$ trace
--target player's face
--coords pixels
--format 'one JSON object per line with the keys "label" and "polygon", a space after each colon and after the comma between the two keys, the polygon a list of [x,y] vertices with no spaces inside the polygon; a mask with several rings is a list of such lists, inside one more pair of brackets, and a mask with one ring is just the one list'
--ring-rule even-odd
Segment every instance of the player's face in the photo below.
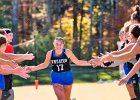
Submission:
{"label": "player's face", "polygon": [[131,41],[129,35],[130,37],[129,32],[126,32],[126,36],[125,34],[127,40],[130,41]]}
{"label": "player's face", "polygon": [[12,32],[7,34],[6,35],[6,36],[8,43],[11,43],[13,38],[13,33]]}
{"label": "player's face", "polygon": [[125,34],[121,34],[119,35],[120,41],[125,42],[126,41],[126,37]]}
{"label": "player's face", "polygon": [[140,23],[136,20],[131,20],[132,25],[133,24],[135,24]]}
{"label": "player's face", "polygon": [[60,40],[54,40],[53,44],[55,49],[58,50],[62,50],[64,46],[64,43]]}
{"label": "player's face", "polygon": [[6,44],[2,44],[0,47],[0,51],[3,52],[4,52],[6,48]]}
{"label": "player's face", "polygon": [[135,39],[132,33],[129,33],[128,36],[128,41],[131,41]]}

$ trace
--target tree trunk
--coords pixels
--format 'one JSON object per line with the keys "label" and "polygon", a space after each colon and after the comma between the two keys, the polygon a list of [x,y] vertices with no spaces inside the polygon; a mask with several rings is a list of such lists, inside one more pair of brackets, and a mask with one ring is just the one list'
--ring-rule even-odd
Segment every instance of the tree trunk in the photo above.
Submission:
{"label": "tree trunk", "polygon": [[53,19],[51,18],[53,18],[52,13],[52,9],[51,11],[52,7],[52,3],[50,2],[53,0],[47,0],[47,10],[48,20],[47,18],[48,24],[48,28],[52,27],[53,23]]}
{"label": "tree trunk", "polygon": [[89,52],[89,57],[87,58],[91,59],[92,57],[92,53],[93,45],[93,41],[92,28],[92,24],[94,23],[92,23],[93,9],[93,0],[90,0],[90,35],[89,46],[89,50],[88,48]]}
{"label": "tree trunk", "polygon": [[24,29],[23,27],[24,32],[23,30],[24,34],[23,32],[24,35],[26,40],[29,40],[29,36],[27,35],[29,35],[28,31],[29,27],[29,15],[28,17],[29,13],[28,15],[29,8],[28,4],[29,6],[29,1],[27,0],[23,0],[22,4],[23,8],[23,14],[24,18],[23,16],[23,21]]}
{"label": "tree trunk", "polygon": [[[19,0],[12,0],[12,25],[13,39],[13,45],[16,45],[17,43],[17,41],[18,37],[17,39],[18,29],[18,10]],[[16,53],[16,49],[15,47],[15,51]]]}
{"label": "tree trunk", "polygon": [[99,47],[98,54],[103,53],[103,10],[101,9],[102,14],[101,14],[100,18],[99,27]]}
{"label": "tree trunk", "polygon": [[77,12],[78,13],[77,9],[78,5],[78,0],[73,0],[73,20],[74,18],[73,25],[73,40],[74,38],[73,47],[73,51],[75,55],[79,58],[80,56],[80,51],[79,53],[80,46],[79,48],[78,34],[77,20],[77,14],[78,16]]}
{"label": "tree trunk", "polygon": [[28,17],[28,34],[31,35],[32,33],[33,28],[32,30],[33,27],[33,23],[32,25],[33,21],[31,13],[32,15],[32,7],[33,1],[31,0],[27,1],[29,2],[29,6]]}
{"label": "tree trunk", "polygon": [[81,13],[80,11],[81,15],[80,26],[80,32],[79,36],[80,34],[79,39],[79,43],[80,51],[79,51],[81,54],[81,48],[82,36],[83,30],[82,32],[83,27],[82,24],[84,12],[83,8],[84,6],[84,0],[83,0],[81,6]]}
{"label": "tree trunk", "polygon": [[114,14],[115,20],[118,16],[119,11],[118,6],[118,0],[114,0],[113,2]]}
{"label": "tree trunk", "polygon": [[[47,13],[45,13],[45,17],[43,19],[43,24],[42,22],[43,28],[43,34],[47,34],[47,32],[49,28],[48,29],[47,17]],[[47,1],[44,1],[43,7],[44,5],[43,9],[44,7],[44,11],[46,11],[47,7]]]}
{"label": "tree trunk", "polygon": [[77,9],[78,5],[78,1],[77,0],[73,0],[73,15],[74,19],[73,24],[73,37],[76,42],[78,39],[78,34],[77,21],[77,14],[78,16],[77,11],[78,13]]}

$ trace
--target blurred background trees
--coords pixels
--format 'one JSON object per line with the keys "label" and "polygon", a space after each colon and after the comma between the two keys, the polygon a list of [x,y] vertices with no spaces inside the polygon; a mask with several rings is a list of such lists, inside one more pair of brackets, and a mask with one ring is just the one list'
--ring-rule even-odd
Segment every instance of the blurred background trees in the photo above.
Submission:
{"label": "blurred background trees", "polygon": [[1,21],[0,28],[5,27],[12,28],[14,35],[13,45],[15,46],[17,53],[22,53],[28,50],[31,52],[35,53],[38,59],[38,63],[41,63],[40,58],[44,60],[45,59],[45,55],[47,51],[53,48],[52,43],[53,39],[57,36],[63,36],[66,42],[66,47],[72,50],[78,58],[83,59],[90,59],[93,55],[97,55],[100,53],[104,53],[105,51],[109,51],[117,49],[116,41],[118,41],[118,33],[121,27],[123,26],[124,22],[130,19],[130,14],[132,13],[132,9],[135,4],[140,4],[139,0],[0,0],[0,23]]}

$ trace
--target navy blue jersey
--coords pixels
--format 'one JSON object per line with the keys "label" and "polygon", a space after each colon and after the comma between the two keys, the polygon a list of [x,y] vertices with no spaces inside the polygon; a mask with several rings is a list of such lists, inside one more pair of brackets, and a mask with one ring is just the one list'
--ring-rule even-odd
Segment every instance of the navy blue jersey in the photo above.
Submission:
{"label": "navy blue jersey", "polygon": [[52,70],[55,72],[63,72],[71,70],[70,69],[70,62],[69,64],[70,60],[65,53],[65,49],[63,49],[61,54],[58,56],[55,55],[55,50],[52,50],[51,59],[52,66]]}

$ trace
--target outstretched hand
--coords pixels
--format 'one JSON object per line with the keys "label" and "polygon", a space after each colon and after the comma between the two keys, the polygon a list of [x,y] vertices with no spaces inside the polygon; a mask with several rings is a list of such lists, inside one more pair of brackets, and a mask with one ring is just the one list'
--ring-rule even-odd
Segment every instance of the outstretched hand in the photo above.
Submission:
{"label": "outstretched hand", "polygon": [[13,68],[15,68],[19,66],[14,60],[9,60],[9,62],[8,60],[9,64],[7,64]]}
{"label": "outstretched hand", "polygon": [[128,79],[125,77],[121,79],[118,84],[120,86],[127,82]]}
{"label": "outstretched hand", "polygon": [[17,68],[13,69],[13,74],[16,75],[17,75],[25,79],[29,78],[30,76],[30,75],[26,73],[25,69],[24,69],[21,67],[15,67]]}
{"label": "outstretched hand", "polygon": [[33,60],[34,58],[34,57],[33,53],[28,53],[28,52],[24,54],[24,59],[27,60]]}
{"label": "outstretched hand", "polygon": [[24,68],[27,74],[28,73],[32,72],[32,66],[25,66],[25,68]]}
{"label": "outstretched hand", "polygon": [[98,57],[92,57],[94,58],[88,61],[88,62],[95,66],[96,67],[97,66],[101,66],[102,65],[102,61],[100,61],[101,58],[97,56]]}
{"label": "outstretched hand", "polygon": [[100,61],[104,62],[108,62],[112,61],[112,57],[113,57],[111,53],[109,53],[107,54],[102,56]]}

